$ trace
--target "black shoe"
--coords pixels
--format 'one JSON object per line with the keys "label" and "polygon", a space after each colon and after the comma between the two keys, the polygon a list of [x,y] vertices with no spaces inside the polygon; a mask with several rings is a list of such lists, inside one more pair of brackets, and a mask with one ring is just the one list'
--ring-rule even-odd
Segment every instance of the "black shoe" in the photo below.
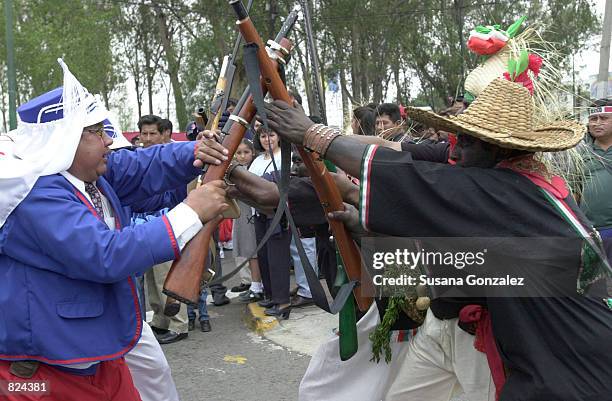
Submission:
{"label": "black shoe", "polygon": [[240,294],[238,298],[239,302],[244,303],[249,303],[259,301],[263,299],[263,294],[261,293],[257,293],[250,290],[247,291]]}
{"label": "black shoe", "polygon": [[156,336],[160,335],[164,335],[168,333],[170,331],[167,329],[162,329],[154,326],[150,326],[152,330]]}
{"label": "black shoe", "polygon": [[195,328],[195,320],[191,319],[189,319],[188,324],[188,331],[193,331]]}
{"label": "black shoe", "polygon": [[169,344],[177,342],[187,338],[188,337],[188,333],[178,333],[171,331],[169,331],[166,335],[160,336],[158,338],[158,342],[161,344]]}
{"label": "black shoe", "polygon": [[264,298],[264,299],[256,303],[260,306],[264,308],[269,308],[275,305],[275,303],[270,299]]}
{"label": "black shoe", "polygon": [[211,325],[209,320],[202,320],[204,321],[200,321],[200,328],[202,332],[210,332],[211,330]]}
{"label": "black shoe", "polygon": [[296,295],[291,301],[291,307],[303,307],[308,306],[314,304],[314,302],[312,298],[303,297],[299,295]]}
{"label": "black shoe", "polygon": [[264,311],[264,314],[268,316],[273,316],[277,318],[277,319],[281,319],[285,320],[289,318],[290,313],[291,309],[291,305],[283,308],[279,308],[277,304],[269,308]]}
{"label": "black shoe", "polygon": [[230,303],[230,299],[225,295],[221,296],[223,297],[219,297],[219,298],[214,300],[213,304],[216,306],[222,306]]}
{"label": "black shoe", "polygon": [[231,290],[231,292],[237,293],[241,293],[250,289],[250,284],[242,283],[240,285],[232,287]]}

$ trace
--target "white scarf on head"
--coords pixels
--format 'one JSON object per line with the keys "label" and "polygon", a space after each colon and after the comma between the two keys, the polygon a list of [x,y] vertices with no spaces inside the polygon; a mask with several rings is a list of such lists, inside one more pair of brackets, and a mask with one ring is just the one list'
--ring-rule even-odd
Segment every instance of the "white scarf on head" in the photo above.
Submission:
{"label": "white scarf on head", "polygon": [[81,85],[62,60],[58,59],[64,74],[62,102],[63,106],[63,119],[42,123],[27,123],[19,120],[18,128],[0,137],[0,227],[2,227],[10,214],[29,193],[39,177],[59,173],[66,170],[71,166],[79,143],[83,128],[103,121],[108,113],[103,105]]}

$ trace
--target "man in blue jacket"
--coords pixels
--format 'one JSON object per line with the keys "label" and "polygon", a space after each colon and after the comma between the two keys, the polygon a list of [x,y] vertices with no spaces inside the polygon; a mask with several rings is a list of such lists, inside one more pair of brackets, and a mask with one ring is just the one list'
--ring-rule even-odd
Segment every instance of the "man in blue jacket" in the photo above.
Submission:
{"label": "man in blue jacket", "polygon": [[224,183],[216,181],[191,192],[186,200],[162,216],[132,228],[124,207],[185,184],[196,176],[201,165],[197,144],[193,142],[170,144],[132,152],[121,150],[111,154],[109,150],[112,140],[104,132],[102,123],[108,111],[81,86],[60,60],[64,71],[64,86],[34,99],[19,108],[20,126],[10,137],[8,151],[0,151],[0,329],[0,384],[26,379],[44,382],[51,400],[141,400],[122,358],[139,340],[143,323],[133,278],[156,264],[178,258],[184,245],[209,221],[226,209]]}

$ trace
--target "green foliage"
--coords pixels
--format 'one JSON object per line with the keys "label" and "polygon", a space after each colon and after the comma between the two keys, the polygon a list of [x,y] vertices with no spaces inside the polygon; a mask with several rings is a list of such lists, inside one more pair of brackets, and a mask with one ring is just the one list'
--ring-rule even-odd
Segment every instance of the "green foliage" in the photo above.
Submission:
{"label": "green foliage", "polygon": [[73,72],[92,93],[101,93],[106,99],[120,77],[114,67],[111,45],[112,22],[116,14],[116,9],[109,3],[101,1],[67,0],[59,2],[52,2],[41,0],[15,0],[15,49],[16,67],[18,74],[18,92],[21,101],[49,90],[61,85],[61,69],[55,60],[62,56]]}
{"label": "green foliage", "polygon": [[6,55],[6,31],[5,12],[5,8],[4,1],[0,1],[0,61],[3,66]]}
{"label": "green foliage", "polygon": [[[237,34],[234,13],[225,0],[157,0],[122,2],[114,0],[14,0],[15,38],[19,101],[61,85],[60,69],[55,58],[63,57],[76,75],[90,91],[102,94],[105,99],[129,82],[138,92],[139,114],[147,114],[161,82],[172,82],[175,102],[181,123],[197,107],[207,105],[212,95],[223,56],[230,53]],[[322,77],[325,83],[332,77],[342,84],[344,105],[384,101],[393,90],[398,100],[436,107],[444,104],[442,98],[462,92],[463,77],[481,61],[468,51],[465,44],[470,30],[478,25],[509,27],[522,16],[528,17],[523,25],[537,25],[544,30],[544,39],[555,43],[563,55],[573,54],[598,32],[600,25],[590,0],[507,0],[491,2],[483,0],[309,0]],[[280,27],[281,21],[296,4],[293,0],[255,0],[250,14],[263,39],[271,38]],[[288,82],[307,88],[307,98],[311,97],[310,67],[301,20],[292,36],[295,49],[288,71]],[[240,56],[232,95],[237,98],[246,84]],[[0,67],[5,68],[4,18],[0,18]],[[163,14],[169,41],[163,47],[159,18]],[[1,73],[0,88],[5,87],[5,74]]]}
{"label": "green foliage", "polygon": [[517,26],[522,16],[527,15],[526,24],[540,26],[545,33],[544,38],[557,44],[563,55],[569,54],[582,46],[600,28],[591,3],[585,0],[581,1],[558,0],[550,2],[532,1],[497,1],[493,3],[475,0],[394,1],[380,0],[360,1],[324,0],[314,16],[328,35],[335,39],[323,43],[335,57],[326,64],[331,76],[340,69],[351,72],[351,94],[356,103],[379,101],[389,84],[389,77],[393,71],[403,71],[401,82],[395,82],[400,99],[406,100],[407,95],[418,91],[402,88],[414,84],[414,76],[421,82],[421,100],[428,99],[428,105],[433,106],[448,95],[454,95],[462,91],[462,79],[480,61],[465,46],[470,30],[478,25],[498,25],[502,27]]}
{"label": "green foliage", "polygon": [[571,62],[567,57],[577,52],[578,49],[585,45],[586,41],[601,32],[601,23],[597,17],[593,12],[594,6],[592,1],[586,0],[552,0],[548,2],[548,6],[542,18],[548,28],[544,35],[544,39],[554,43],[562,55],[566,56],[567,66],[568,70]]}
{"label": "green foliage", "polygon": [[[232,9],[228,5],[227,0],[199,0],[191,9],[188,19],[192,22],[184,61],[181,65],[181,74],[185,91],[185,100],[189,110],[194,110],[198,107],[208,105],[211,99],[224,56],[231,53],[238,34],[235,15]],[[274,36],[281,25],[280,17],[285,18],[294,4],[287,1],[274,1],[273,7],[266,7],[268,1],[254,0],[253,5],[249,13],[264,41]],[[246,84],[246,80],[242,66],[241,47],[236,61],[237,69],[233,90],[231,95],[236,98],[240,96]],[[249,0],[242,0],[246,7]]]}
{"label": "green foliage", "polygon": [[384,359],[387,364],[391,362],[392,358],[392,354],[390,342],[391,340],[391,328],[402,312],[402,309],[407,305],[408,301],[404,296],[395,296],[390,298],[382,321],[372,333],[370,333],[369,338],[372,344],[372,356],[371,361],[378,363],[380,362],[381,354],[384,354]]}

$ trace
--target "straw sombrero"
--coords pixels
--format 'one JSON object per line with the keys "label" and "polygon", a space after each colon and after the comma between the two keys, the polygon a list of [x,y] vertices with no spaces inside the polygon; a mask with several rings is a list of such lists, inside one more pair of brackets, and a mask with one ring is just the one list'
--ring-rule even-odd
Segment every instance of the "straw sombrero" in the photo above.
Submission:
{"label": "straw sombrero", "polygon": [[578,144],[583,137],[586,131],[585,127],[573,121],[557,121],[541,126],[535,126],[533,101],[529,91],[522,85],[503,79],[495,79],[487,86],[473,103],[466,109],[464,113],[457,116],[442,117],[432,112],[419,109],[412,107],[408,107],[408,115],[413,119],[431,127],[451,132],[458,132],[471,135],[485,141],[505,148],[525,150],[534,152],[543,151],[559,151],[571,148]]}

